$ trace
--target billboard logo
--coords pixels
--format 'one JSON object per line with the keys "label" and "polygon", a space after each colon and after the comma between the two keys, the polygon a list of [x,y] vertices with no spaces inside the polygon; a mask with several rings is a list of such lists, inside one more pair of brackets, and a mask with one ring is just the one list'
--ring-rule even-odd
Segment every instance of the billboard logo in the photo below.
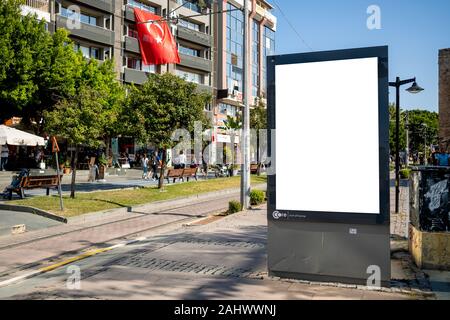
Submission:
{"label": "billboard logo", "polygon": [[287,218],[287,214],[280,213],[279,211],[274,211],[272,215],[274,219],[279,220],[281,218]]}

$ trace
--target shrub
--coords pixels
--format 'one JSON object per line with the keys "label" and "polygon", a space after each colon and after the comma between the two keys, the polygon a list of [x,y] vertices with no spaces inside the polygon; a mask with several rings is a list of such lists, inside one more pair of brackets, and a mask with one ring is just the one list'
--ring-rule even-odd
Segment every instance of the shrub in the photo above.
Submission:
{"label": "shrub", "polygon": [[409,169],[404,169],[400,170],[400,178],[403,179],[408,179],[410,178],[411,170]]}
{"label": "shrub", "polygon": [[259,190],[252,190],[250,194],[250,204],[253,206],[259,205],[263,203],[265,200],[265,194],[263,191]]}
{"label": "shrub", "polygon": [[237,213],[241,211],[242,211],[242,207],[240,202],[236,201],[230,201],[229,204],[229,208],[228,213],[231,214]]}

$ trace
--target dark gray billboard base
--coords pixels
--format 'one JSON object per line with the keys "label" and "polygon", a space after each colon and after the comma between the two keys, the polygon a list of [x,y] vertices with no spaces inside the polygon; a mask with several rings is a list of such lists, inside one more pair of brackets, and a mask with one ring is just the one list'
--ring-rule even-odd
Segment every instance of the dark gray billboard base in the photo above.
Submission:
{"label": "dark gray billboard base", "polygon": [[279,221],[269,221],[268,246],[268,267],[269,273],[282,278],[286,277],[299,280],[326,282],[336,282],[369,286],[378,284],[389,288],[391,279],[390,230],[389,225],[366,225],[323,223],[310,223]]}

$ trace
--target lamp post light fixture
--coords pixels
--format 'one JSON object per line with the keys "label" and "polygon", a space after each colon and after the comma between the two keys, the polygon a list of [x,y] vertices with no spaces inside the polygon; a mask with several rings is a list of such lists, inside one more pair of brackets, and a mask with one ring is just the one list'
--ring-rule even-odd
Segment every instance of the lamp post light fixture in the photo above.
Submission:
{"label": "lamp post light fixture", "polygon": [[400,184],[400,140],[399,136],[400,126],[400,90],[401,86],[412,83],[412,86],[405,90],[410,93],[416,94],[421,92],[425,90],[418,85],[415,78],[405,80],[401,80],[398,76],[395,82],[390,82],[388,86],[396,88],[396,120],[395,143],[396,147],[395,154],[395,177],[396,181],[395,188],[396,188],[395,195],[395,212],[399,214],[399,206]]}

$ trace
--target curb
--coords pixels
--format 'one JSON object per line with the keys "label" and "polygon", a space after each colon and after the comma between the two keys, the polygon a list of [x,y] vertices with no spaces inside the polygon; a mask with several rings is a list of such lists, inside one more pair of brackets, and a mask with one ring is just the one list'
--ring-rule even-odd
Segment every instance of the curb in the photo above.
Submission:
{"label": "curb", "polygon": [[2,204],[0,204],[0,210],[13,211],[29,213],[37,215],[53,220],[63,223],[67,224],[68,220],[66,218],[59,216],[56,215],[43,210],[32,207],[16,205]]}

